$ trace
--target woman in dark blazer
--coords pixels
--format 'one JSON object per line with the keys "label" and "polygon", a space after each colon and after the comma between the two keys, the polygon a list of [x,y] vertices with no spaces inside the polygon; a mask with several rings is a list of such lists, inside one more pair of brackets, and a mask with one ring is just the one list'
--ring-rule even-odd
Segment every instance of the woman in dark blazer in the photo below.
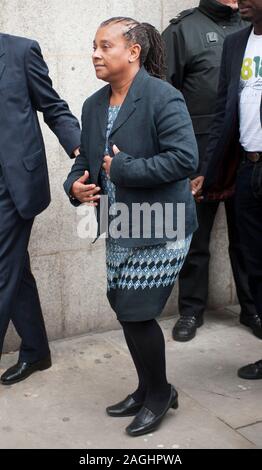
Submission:
{"label": "woman in dark blazer", "polygon": [[[110,211],[109,222],[114,218],[112,209],[116,202],[126,206],[129,217],[122,223],[126,226],[117,239],[111,231],[106,241],[107,275],[108,284],[107,289],[108,299],[122,326],[127,344],[137,372],[139,381],[138,389],[121,402],[107,408],[107,413],[113,417],[136,416],[126,430],[130,436],[141,435],[156,429],[169,408],[178,408],[177,391],[167,380],[166,373],[164,336],[156,319],[161,313],[171,292],[188,250],[192,235],[197,227],[194,201],[190,191],[189,176],[196,171],[198,164],[197,147],[189,115],[181,94],[162,79],[164,75],[164,54],[161,36],[154,27],[146,23],[140,23],[130,18],[118,17],[106,21],[99,26],[94,42],[93,61],[97,77],[109,83],[86,100],[83,107],[81,152],[65,182],[65,189],[73,204],[87,203],[99,207],[101,203],[101,192],[108,197]],[[144,203],[158,210],[150,222],[150,231],[145,234],[132,213],[133,207]],[[99,222],[98,235],[104,232]]]}

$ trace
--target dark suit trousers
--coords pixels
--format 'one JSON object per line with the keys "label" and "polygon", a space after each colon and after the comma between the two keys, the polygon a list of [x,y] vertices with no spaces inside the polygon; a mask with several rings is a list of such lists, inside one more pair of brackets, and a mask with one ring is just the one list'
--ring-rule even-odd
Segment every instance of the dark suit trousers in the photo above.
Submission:
{"label": "dark suit trousers", "polygon": [[48,342],[37,289],[36,283],[30,268],[30,262],[29,255],[27,250],[31,231],[33,223],[33,219],[29,220],[22,219],[18,213],[7,190],[0,166],[0,357],[2,351],[4,339],[10,320],[12,320],[16,330],[22,340],[19,359],[23,361],[34,362],[45,357],[49,352]]}
{"label": "dark suit trousers", "polygon": [[247,269],[249,280],[250,289],[252,293],[258,314],[262,317],[262,162],[257,163],[243,162],[240,166],[238,172],[236,190],[236,210],[237,220],[241,241],[243,245],[243,251]]}
{"label": "dark suit trousers", "polygon": [[[186,315],[191,316],[194,314],[198,316],[203,314],[206,307],[208,295],[209,271],[209,267],[210,253],[209,248],[211,232],[219,205],[218,201],[210,202],[197,203],[197,210],[199,225],[198,230],[194,233],[189,253],[179,276],[179,310],[181,315]],[[243,258],[238,232],[236,226],[234,204],[234,199],[229,199],[225,203],[228,230],[229,246],[229,254],[238,296],[242,312],[248,315],[254,315],[256,311],[248,285],[248,279]]]}

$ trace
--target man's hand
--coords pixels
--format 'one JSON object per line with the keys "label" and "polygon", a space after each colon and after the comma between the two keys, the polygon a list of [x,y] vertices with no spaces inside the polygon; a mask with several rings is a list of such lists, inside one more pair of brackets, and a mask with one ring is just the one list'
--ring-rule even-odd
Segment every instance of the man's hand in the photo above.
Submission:
{"label": "man's hand", "polygon": [[203,199],[202,193],[202,189],[204,181],[204,176],[199,176],[192,180],[191,181],[191,191],[197,202],[201,202]]}
{"label": "man's hand", "polygon": [[100,198],[101,196],[96,194],[102,189],[94,184],[91,184],[87,185],[84,183],[88,180],[89,176],[89,172],[85,171],[84,175],[74,182],[71,189],[71,195],[76,199],[82,203],[86,203],[89,206],[97,206]]}
{"label": "man's hand", "polygon": [[80,147],[77,148],[72,152],[75,157],[78,157],[76,156],[80,155]]}
{"label": "man's hand", "polygon": [[[106,172],[109,177],[110,175],[110,171],[112,160],[112,159],[109,155],[105,155],[103,160],[104,162],[102,166],[103,168]],[[114,145],[113,148],[114,155],[117,155],[120,151],[116,145]]]}

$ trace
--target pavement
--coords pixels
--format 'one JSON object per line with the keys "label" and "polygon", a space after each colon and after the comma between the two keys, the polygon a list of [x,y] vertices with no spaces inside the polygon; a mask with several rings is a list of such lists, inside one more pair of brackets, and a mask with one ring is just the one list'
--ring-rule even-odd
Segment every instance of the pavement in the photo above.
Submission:
{"label": "pavement", "polygon": [[[129,437],[124,430],[132,418],[109,418],[105,412],[105,407],[119,401],[136,388],[136,375],[121,330],[89,334],[67,339],[51,342],[53,366],[46,371],[34,373],[25,381],[9,386],[0,385],[0,449],[7,449],[198,449],[262,449],[262,380],[249,381],[238,378],[237,368],[262,358],[262,341],[253,336],[249,329],[238,323],[239,306],[234,306],[205,313],[205,322],[192,341],[185,343],[173,342],[171,333],[175,318],[160,320],[166,339],[167,368],[169,381],[175,385],[179,393],[179,408],[168,412],[159,429],[154,433],[134,438]],[[18,357],[16,352],[7,354],[2,357],[0,373],[15,363]]]}

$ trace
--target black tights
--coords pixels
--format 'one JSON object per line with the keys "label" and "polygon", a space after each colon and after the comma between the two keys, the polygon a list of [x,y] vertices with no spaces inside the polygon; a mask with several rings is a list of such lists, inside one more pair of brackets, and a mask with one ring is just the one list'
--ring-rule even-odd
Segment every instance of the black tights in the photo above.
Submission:
{"label": "black tights", "polygon": [[170,395],[170,386],[167,381],[166,375],[165,342],[162,330],[156,320],[152,319],[147,321],[137,322],[121,322],[128,347],[137,371],[139,382],[137,390],[132,395],[137,402],[143,402],[145,406],[155,413],[160,413],[166,405]]}

